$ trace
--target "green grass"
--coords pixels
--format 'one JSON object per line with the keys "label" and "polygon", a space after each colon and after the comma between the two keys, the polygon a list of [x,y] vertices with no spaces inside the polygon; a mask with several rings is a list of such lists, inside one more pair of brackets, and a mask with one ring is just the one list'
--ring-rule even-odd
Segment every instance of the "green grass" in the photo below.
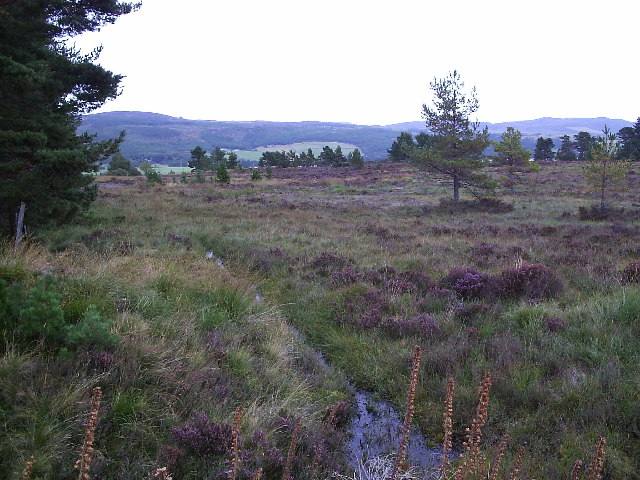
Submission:
{"label": "green grass", "polygon": [[[124,188],[103,189],[89,216],[72,225],[42,234],[43,246],[30,246],[15,258],[7,249],[0,263],[0,276],[29,285],[36,270],[52,264],[61,284],[64,312],[74,318],[93,303],[122,339],[115,352],[119,363],[105,371],[92,371],[86,358],[65,359],[9,343],[2,361],[13,388],[0,405],[4,420],[24,410],[24,418],[42,419],[32,398],[54,392],[72,400],[74,396],[59,389],[70,376],[104,384],[106,405],[119,411],[118,422],[104,425],[102,450],[107,459],[129,475],[142,475],[122,460],[124,437],[132,439],[134,457],[151,466],[160,445],[171,444],[170,430],[200,409],[218,420],[228,419],[238,403],[249,407],[245,434],[263,430],[286,451],[276,418],[303,416],[310,439],[317,434],[323,407],[346,396],[345,380],[403,407],[413,344],[421,344],[425,352],[416,402],[416,421],[433,441],[441,438],[441,407],[447,376],[456,378],[454,434],[459,443],[474,412],[478,382],[487,368],[495,377],[486,438],[495,439],[508,432],[514,451],[519,443],[528,442],[525,470],[534,478],[559,478],[567,474],[576,457],[587,461],[598,434],[609,437],[606,473],[610,478],[637,478],[640,418],[640,286],[620,284],[618,271],[637,257],[639,220],[633,216],[602,222],[580,221],[576,209],[592,202],[577,165],[549,165],[525,177],[517,195],[504,194],[514,211],[499,214],[437,209],[438,200],[451,192],[407,165],[378,164],[356,171],[349,169],[274,169],[274,178],[252,183],[249,172],[233,172],[231,185],[175,184],[147,187],[143,178]],[[404,292],[360,278],[352,285],[335,284],[331,275],[344,267],[325,270],[314,263],[324,251],[364,274],[389,266],[399,270],[420,270],[437,282],[454,267],[470,266],[494,276],[521,263],[541,263],[553,269],[565,287],[553,299],[463,299],[429,293]],[[57,420],[48,425],[49,441],[26,440],[29,422],[6,424],[4,433],[22,441],[1,451],[7,471],[18,472],[22,461],[50,444],[47,468],[56,473],[71,461],[69,447],[81,437],[78,425]],[[383,316],[409,320],[421,311],[433,317],[439,328],[434,335],[400,334],[389,329],[354,324],[358,311],[349,310],[349,300],[374,290],[387,302]],[[204,459],[187,459],[181,465],[182,478],[196,478],[211,465]],[[639,178],[614,199],[631,214]],[[25,370],[53,372],[50,385],[39,385],[35,373],[23,378]],[[209,250],[224,260],[224,268],[204,256]],[[82,402],[74,402],[67,418],[80,415]],[[20,389],[35,392],[28,402],[18,395]],[[321,352],[331,365],[323,367],[313,350]]]}

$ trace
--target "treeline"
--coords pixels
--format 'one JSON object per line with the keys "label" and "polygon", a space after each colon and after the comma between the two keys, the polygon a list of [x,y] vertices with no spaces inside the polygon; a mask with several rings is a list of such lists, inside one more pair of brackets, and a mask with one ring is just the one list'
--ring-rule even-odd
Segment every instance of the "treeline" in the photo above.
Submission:
{"label": "treeline", "polygon": [[361,153],[357,148],[350,152],[345,156],[343,153],[340,145],[338,145],[335,150],[328,146],[324,146],[322,151],[317,158],[311,148],[299,154],[295,150],[283,151],[268,151],[263,153],[259,161],[259,166],[264,167],[268,166],[285,168],[289,167],[310,166],[332,166],[336,167],[345,166],[362,167],[364,164],[364,158]]}
{"label": "treeline", "polygon": [[[598,138],[585,131],[582,131],[572,137],[568,135],[560,137],[561,143],[557,151],[553,150],[555,146],[551,138],[538,138],[533,155],[534,160],[584,161],[591,160],[591,153]],[[629,160],[636,161],[640,160],[640,116],[632,127],[625,127],[619,130],[616,136],[619,141],[620,145],[616,155],[616,159],[621,160]]]}
{"label": "treeline", "polygon": [[[572,137],[567,134],[558,138],[561,142],[557,149],[552,138],[538,137],[534,150],[530,153],[534,161],[549,161],[553,160],[566,161],[588,161],[598,138],[585,131],[582,131]],[[410,132],[401,132],[387,151],[389,160],[396,161],[407,161],[417,149],[426,149],[433,141],[433,136],[423,132],[414,137]],[[625,127],[619,130],[616,136],[620,143],[620,147],[617,152],[616,159],[620,159],[636,161],[640,160],[640,117],[632,127]]]}
{"label": "treeline", "polygon": [[237,154],[235,152],[222,150],[219,146],[215,146],[210,155],[200,146],[197,146],[190,151],[191,159],[188,164],[188,167],[195,171],[210,171],[215,170],[222,165],[227,168],[234,169],[240,166]]}

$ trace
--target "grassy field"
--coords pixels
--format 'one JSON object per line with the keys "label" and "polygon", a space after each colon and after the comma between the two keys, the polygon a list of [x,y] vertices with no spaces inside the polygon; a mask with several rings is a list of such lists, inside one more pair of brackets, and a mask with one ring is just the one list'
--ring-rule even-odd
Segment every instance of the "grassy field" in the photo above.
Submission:
{"label": "grassy field", "polygon": [[336,146],[340,146],[344,155],[346,155],[358,147],[352,144],[336,142],[300,142],[284,145],[271,145],[257,148],[257,150],[261,152],[268,151],[286,151],[293,150],[298,153],[306,152],[310,148],[313,152],[317,157],[322,151],[324,146],[328,146],[335,150]]}
{"label": "grassy field", "polygon": [[299,154],[305,151],[305,154],[310,147],[316,157],[322,152],[324,146],[330,146],[334,151],[337,146],[341,146],[342,151],[345,156],[358,147],[352,144],[336,142],[300,142],[296,143],[281,145],[271,145],[257,148],[256,150],[235,150],[240,159],[255,161],[259,161],[262,155],[262,152],[271,151],[288,151],[292,150]]}
{"label": "grassy field", "polygon": [[[229,425],[235,406],[246,407],[242,428],[247,478],[263,466],[267,478],[280,478],[296,418],[304,425],[294,467],[295,478],[306,478],[319,439],[330,434],[336,449],[346,420],[341,417],[336,429],[320,427],[328,409],[349,398],[346,382],[404,408],[414,344],[424,350],[415,399],[415,421],[435,444],[442,442],[442,405],[449,376],[456,380],[452,438],[459,449],[476,408],[477,387],[487,369],[494,375],[482,449],[490,458],[504,434],[509,434],[506,462],[514,462],[519,446],[526,444],[522,478],[564,478],[578,458],[588,463],[599,435],[608,438],[604,478],[640,479],[640,299],[639,276],[629,265],[640,260],[640,174],[631,172],[628,190],[611,196],[616,209],[608,218],[594,219],[587,208],[593,201],[583,179],[580,165],[543,165],[541,171],[527,175],[514,196],[505,192],[501,202],[450,204],[449,191],[409,165],[379,163],[357,170],[347,168],[273,169],[273,178],[251,181],[249,172],[233,172],[231,185],[180,183],[179,175],[165,178],[165,185],[148,187],[143,178],[120,181],[98,177],[101,195],[89,214],[73,225],[35,237],[16,258],[6,249],[0,265],[0,279],[36,291],[43,271],[54,275],[66,320],[80,323],[93,304],[119,337],[116,347],[66,348],[21,343],[19,337],[8,337],[0,364],[0,415],[9,444],[2,443],[0,468],[18,478],[25,461],[34,454],[43,478],[66,478],[82,429],[81,417],[91,385],[100,384],[105,392],[104,415],[97,433],[100,478],[141,478],[156,465],[168,465],[179,478],[218,478],[230,450],[198,451],[184,437],[204,411],[211,425]],[[339,449],[325,453],[322,479],[341,466]],[[501,180],[505,173],[496,167],[490,174]]]}

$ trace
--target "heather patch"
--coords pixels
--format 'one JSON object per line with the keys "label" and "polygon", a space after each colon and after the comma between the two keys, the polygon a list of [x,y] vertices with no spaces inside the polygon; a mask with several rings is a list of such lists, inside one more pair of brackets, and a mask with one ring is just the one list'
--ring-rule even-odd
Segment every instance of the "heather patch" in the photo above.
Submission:
{"label": "heather patch", "polygon": [[557,317],[549,316],[544,319],[545,324],[545,328],[549,331],[553,333],[563,331],[566,327],[566,322],[562,319]]}
{"label": "heather patch", "polygon": [[278,247],[273,247],[269,248],[252,248],[245,260],[246,263],[251,270],[256,270],[268,273],[275,269],[293,266],[297,261],[297,259],[292,258],[286,251]]}
{"label": "heather patch", "polygon": [[507,213],[513,211],[514,207],[510,204],[499,199],[493,198],[482,198],[475,200],[463,200],[456,202],[450,199],[440,199],[438,205],[434,206],[423,206],[423,214],[427,215],[440,213],[457,214],[476,212],[483,213]]}
{"label": "heather patch", "polygon": [[608,207],[603,210],[599,205],[594,204],[587,207],[583,206],[579,206],[578,211],[578,218],[582,221],[600,221],[611,220],[625,222],[634,221],[640,219],[640,210],[636,209],[631,209]]}
{"label": "heather patch", "polygon": [[456,306],[454,310],[454,318],[458,321],[464,324],[474,324],[479,322],[492,311],[495,316],[494,306],[480,302],[472,302],[466,303],[466,302]]}
{"label": "heather patch", "polygon": [[478,271],[472,267],[455,267],[447,275],[440,280],[440,285],[450,289],[464,299],[474,299],[486,297],[489,294],[491,277]]}
{"label": "heather patch", "polygon": [[406,336],[414,336],[426,338],[432,338],[440,333],[440,322],[435,318],[426,314],[419,314],[411,318],[395,317],[386,318],[381,321],[380,326],[387,334],[394,338],[398,338]]}
{"label": "heather patch", "polygon": [[523,298],[531,300],[539,300],[552,298],[561,293],[563,289],[563,285],[559,278],[552,270],[545,266],[540,264],[526,264],[516,268],[504,270],[500,275],[496,276],[493,285],[494,293],[500,297],[509,298]]}
{"label": "heather patch", "polygon": [[443,311],[456,302],[456,295],[454,291],[446,288],[433,287],[425,292],[425,294],[416,299],[416,307],[419,312],[430,313],[434,313]]}
{"label": "heather patch", "polygon": [[225,423],[213,421],[203,412],[196,412],[190,420],[172,429],[172,435],[178,444],[191,454],[196,456],[221,455],[229,452],[232,444],[232,425]]}
{"label": "heather patch", "polygon": [[347,322],[362,328],[369,328],[378,326],[389,312],[389,303],[386,297],[382,291],[378,289],[372,289],[359,293],[349,294],[345,299],[346,319]]}
{"label": "heather patch", "polygon": [[317,274],[324,277],[329,277],[335,272],[339,271],[352,264],[351,260],[343,256],[327,252],[323,252],[319,255],[308,264],[308,268],[312,269]]}
{"label": "heather patch", "polygon": [[622,281],[628,283],[640,283],[640,262],[631,262],[621,271],[620,276]]}
{"label": "heather patch", "polygon": [[339,287],[353,284],[364,280],[366,273],[357,268],[352,266],[348,266],[343,269],[332,273],[331,276],[331,285],[334,287]]}

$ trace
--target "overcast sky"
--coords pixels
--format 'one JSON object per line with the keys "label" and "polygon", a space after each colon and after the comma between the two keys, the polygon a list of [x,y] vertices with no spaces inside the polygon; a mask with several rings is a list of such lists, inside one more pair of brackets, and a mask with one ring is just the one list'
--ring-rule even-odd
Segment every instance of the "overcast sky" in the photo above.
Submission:
{"label": "overcast sky", "polygon": [[634,121],[640,116],[639,71],[637,52],[640,0],[542,0],[527,2],[519,0],[269,0],[143,0],[141,10],[118,19],[115,24],[74,40],[84,51],[102,43],[104,49],[99,61],[105,68],[125,76],[122,95],[98,111],[132,110],[153,112],[192,119],[297,121],[312,120],[384,125],[421,119],[421,105],[431,99],[430,81],[457,68],[467,87],[476,86],[480,105],[477,116],[480,121],[501,122],[549,117],[610,117]]}

